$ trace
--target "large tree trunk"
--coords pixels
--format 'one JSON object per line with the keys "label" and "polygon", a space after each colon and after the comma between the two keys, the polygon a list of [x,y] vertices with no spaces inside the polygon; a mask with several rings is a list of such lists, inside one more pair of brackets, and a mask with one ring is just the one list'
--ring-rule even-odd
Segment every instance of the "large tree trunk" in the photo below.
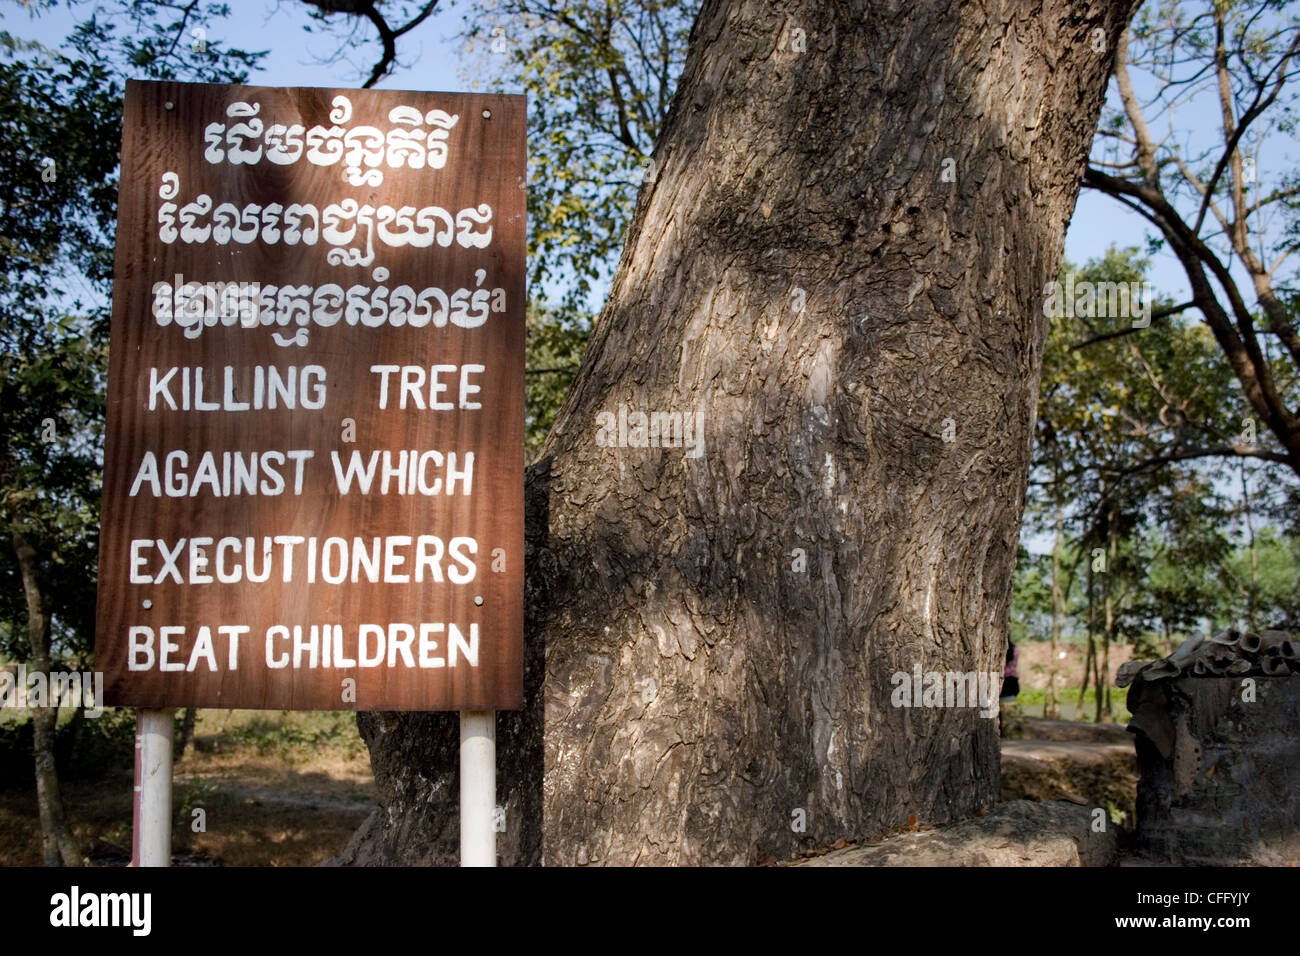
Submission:
{"label": "large tree trunk", "polygon": [[[655,156],[659,176],[642,193],[616,278],[572,390],[528,482],[526,711],[499,717],[499,782],[507,822],[500,846],[504,863],[747,863],[907,825],[959,819],[998,799],[998,729],[974,708],[893,708],[891,675],[902,670],[1000,672],[1044,338],[1043,284],[1057,275],[1064,235],[1102,99],[1114,41],[1132,1],[1039,3],[923,0],[893,3],[706,0],[692,34],[689,57]],[[456,857],[455,715],[380,715],[362,718],[383,804],[341,857],[341,862],[448,862]],[[704,454],[694,459],[673,448],[609,448],[597,442],[598,413],[630,410],[702,413]]]}
{"label": "large tree trunk", "polygon": [[[42,859],[45,866],[80,866],[82,862],[80,851],[66,821],[59,783],[55,755],[55,736],[57,724],[57,706],[33,708],[34,764],[39,818],[42,835]],[[35,548],[22,533],[14,532],[13,543],[23,587],[28,615],[29,654],[28,663],[31,671],[45,675],[47,681],[51,671],[49,621],[39,583]]]}

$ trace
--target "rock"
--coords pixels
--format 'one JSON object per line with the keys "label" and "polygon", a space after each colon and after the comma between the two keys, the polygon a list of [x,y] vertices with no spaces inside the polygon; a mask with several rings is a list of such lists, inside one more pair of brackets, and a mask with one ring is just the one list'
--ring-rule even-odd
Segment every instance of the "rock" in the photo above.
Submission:
{"label": "rock", "polygon": [[1300,676],[1195,678],[1189,675],[1170,680],[1136,682],[1129,691],[1128,708],[1134,717],[1129,727],[1135,732],[1139,768],[1136,839],[1138,851],[1153,860],[1180,864],[1221,865],[1252,863],[1271,865],[1300,862],[1300,707]]}
{"label": "rock", "polygon": [[789,864],[795,866],[1107,866],[1114,862],[1116,854],[1116,828],[1107,821],[1105,832],[1092,831],[1093,811],[1064,801],[1012,800],[995,804],[987,814],[935,829],[897,835],[869,844],[853,846]]}

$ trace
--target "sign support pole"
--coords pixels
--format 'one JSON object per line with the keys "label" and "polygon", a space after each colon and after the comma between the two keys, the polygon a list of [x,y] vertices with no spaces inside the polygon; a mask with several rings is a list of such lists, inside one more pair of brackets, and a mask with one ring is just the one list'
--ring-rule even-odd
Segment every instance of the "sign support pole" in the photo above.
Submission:
{"label": "sign support pole", "polygon": [[462,867],[496,867],[495,812],[496,790],[495,755],[495,711],[461,711],[459,715],[460,729],[460,856]]}
{"label": "sign support pole", "polygon": [[132,865],[138,867],[168,867],[171,863],[173,735],[174,711],[139,709],[137,713],[137,726],[135,747],[133,851]]}

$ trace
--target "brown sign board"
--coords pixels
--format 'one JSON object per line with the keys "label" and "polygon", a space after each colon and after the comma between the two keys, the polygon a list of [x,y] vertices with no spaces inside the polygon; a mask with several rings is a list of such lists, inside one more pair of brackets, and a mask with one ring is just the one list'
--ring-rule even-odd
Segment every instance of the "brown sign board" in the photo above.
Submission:
{"label": "brown sign board", "polygon": [[518,708],[522,703],[523,423],[525,304],[525,100],[520,96],[131,82],[126,93],[112,318],[96,647],[107,703],[148,708],[187,706],[292,709],[490,710]]}

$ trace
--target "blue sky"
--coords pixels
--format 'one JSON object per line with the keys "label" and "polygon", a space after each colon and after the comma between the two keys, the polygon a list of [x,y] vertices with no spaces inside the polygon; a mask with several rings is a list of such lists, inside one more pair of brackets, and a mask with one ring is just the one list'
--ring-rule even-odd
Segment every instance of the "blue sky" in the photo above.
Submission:
{"label": "blue sky", "polygon": [[[362,82],[376,58],[376,43],[343,43],[345,54],[341,60],[325,62],[339,47],[342,37],[303,30],[311,21],[301,0],[230,0],[232,15],[222,39],[231,45],[270,51],[262,68],[249,78],[258,85],[356,87]],[[380,83],[380,87],[456,91],[473,90],[470,74],[477,60],[456,37],[469,4],[446,1],[432,17],[400,41],[401,63],[408,64]],[[1066,240],[1066,257],[1077,264],[1103,254],[1109,245],[1145,247],[1145,236],[1154,231],[1145,221],[1110,198],[1082,189]],[[56,7],[37,16],[10,0],[0,22],[8,32],[56,46],[76,21],[85,17],[86,6]],[[1166,250],[1153,257],[1150,279],[1161,294],[1182,300],[1188,285],[1175,258]],[[1267,164],[1278,171],[1295,167],[1295,157],[1274,149]],[[374,33],[367,23],[357,36],[369,39]],[[1269,168],[1260,168],[1261,184],[1267,186]],[[596,307],[607,289],[596,290]],[[1217,127],[1209,126],[1204,133],[1217,136]]]}

